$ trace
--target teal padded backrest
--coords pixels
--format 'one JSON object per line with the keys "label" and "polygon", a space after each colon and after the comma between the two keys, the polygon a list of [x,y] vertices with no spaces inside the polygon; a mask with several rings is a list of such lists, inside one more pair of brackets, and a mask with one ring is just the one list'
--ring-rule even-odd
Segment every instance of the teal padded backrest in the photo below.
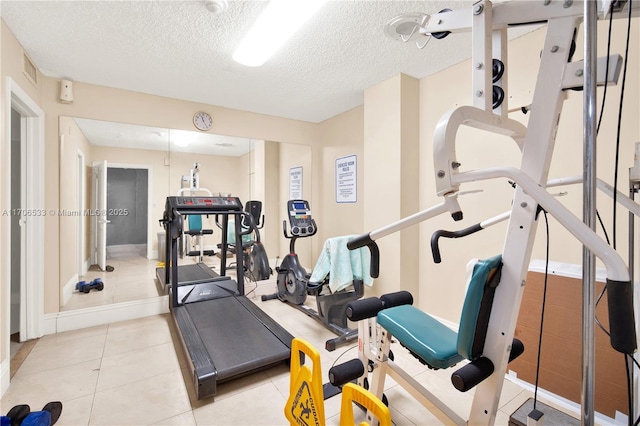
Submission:
{"label": "teal padded backrest", "polygon": [[188,222],[189,230],[194,231],[201,231],[202,229],[202,219],[200,215],[189,215],[188,218]]}
{"label": "teal padded backrest", "polygon": [[482,354],[495,288],[499,283],[502,264],[502,258],[500,254],[489,259],[479,261],[474,267],[473,272],[466,295],[462,311],[458,334],[457,347],[458,353],[467,359],[473,360]]}

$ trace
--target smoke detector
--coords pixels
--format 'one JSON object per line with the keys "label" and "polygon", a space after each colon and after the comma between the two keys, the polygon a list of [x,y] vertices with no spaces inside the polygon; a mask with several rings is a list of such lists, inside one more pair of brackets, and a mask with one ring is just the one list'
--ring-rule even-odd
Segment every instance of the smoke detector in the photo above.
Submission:
{"label": "smoke detector", "polygon": [[406,42],[415,35],[419,35],[419,29],[427,24],[430,17],[430,15],[422,13],[407,13],[396,16],[385,25],[384,29],[385,33],[388,37]]}
{"label": "smoke detector", "polygon": [[205,3],[205,7],[211,12],[215,14],[219,14],[225,11],[228,7],[228,1],[226,0],[206,0]]}

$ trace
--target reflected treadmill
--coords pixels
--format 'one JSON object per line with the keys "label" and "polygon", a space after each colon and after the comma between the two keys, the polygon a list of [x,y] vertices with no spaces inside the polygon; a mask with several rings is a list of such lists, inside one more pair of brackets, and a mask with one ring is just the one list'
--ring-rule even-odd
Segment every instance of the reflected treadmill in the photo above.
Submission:
{"label": "reflected treadmill", "polygon": [[[170,309],[175,322],[198,399],[215,396],[218,383],[230,380],[289,361],[293,336],[244,296],[244,288],[241,251],[236,251],[236,276],[240,278],[237,282],[226,275],[227,229],[230,215],[234,217],[236,241],[240,241],[242,217],[245,213],[241,201],[236,197],[207,197],[173,196],[167,198],[162,222],[166,232],[166,258],[171,260],[165,264],[170,271]],[[221,216],[223,225],[222,242],[221,276],[208,281],[190,284],[172,285],[178,282],[178,268],[171,267],[178,264],[177,242],[183,232],[183,217],[191,214],[213,214]]]}

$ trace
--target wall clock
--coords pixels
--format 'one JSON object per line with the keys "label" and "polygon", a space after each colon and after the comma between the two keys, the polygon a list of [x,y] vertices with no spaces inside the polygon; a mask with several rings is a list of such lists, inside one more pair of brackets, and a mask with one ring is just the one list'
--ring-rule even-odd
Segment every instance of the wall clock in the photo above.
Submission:
{"label": "wall clock", "polygon": [[207,131],[211,129],[213,124],[213,120],[210,114],[201,111],[194,114],[193,121],[194,124],[197,129],[203,131]]}

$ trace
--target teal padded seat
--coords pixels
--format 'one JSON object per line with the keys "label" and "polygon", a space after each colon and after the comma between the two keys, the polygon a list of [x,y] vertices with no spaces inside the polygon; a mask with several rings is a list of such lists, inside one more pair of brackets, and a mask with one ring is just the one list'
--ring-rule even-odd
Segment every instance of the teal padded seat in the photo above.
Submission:
{"label": "teal padded seat", "polygon": [[377,322],[388,331],[404,346],[432,367],[437,369],[449,367],[465,359],[457,351],[456,347],[457,341],[457,333],[424,312],[411,305],[402,305],[380,311],[377,316]]}
{"label": "teal padded seat", "polygon": [[399,342],[431,367],[437,369],[450,367],[464,359],[473,360],[482,354],[495,287],[499,284],[502,259],[499,255],[486,260],[481,260],[474,267],[473,272],[465,298],[459,328],[457,333],[428,314],[411,305],[403,305],[381,310],[377,316],[377,322],[395,337]]}

